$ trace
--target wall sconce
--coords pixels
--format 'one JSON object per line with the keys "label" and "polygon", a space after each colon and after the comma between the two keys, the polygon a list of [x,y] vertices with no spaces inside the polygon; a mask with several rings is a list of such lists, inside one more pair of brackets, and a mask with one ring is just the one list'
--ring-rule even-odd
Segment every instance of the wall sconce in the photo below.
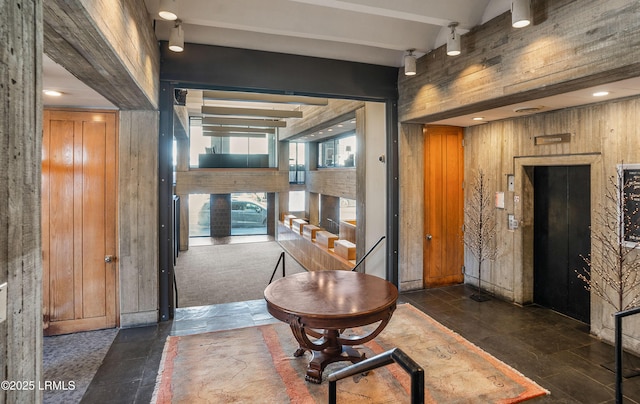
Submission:
{"label": "wall sconce", "polygon": [[511,4],[512,20],[512,26],[515,28],[521,28],[530,25],[532,19],[531,14],[531,0],[513,0]]}
{"label": "wall sconce", "polygon": [[458,22],[451,22],[448,26],[451,30],[447,40],[447,55],[452,56],[458,56],[461,52],[461,44],[460,37],[456,31],[456,27],[458,26]]}
{"label": "wall sconce", "polygon": [[176,52],[182,52],[184,49],[184,33],[182,27],[182,21],[177,19],[174,27],[171,31],[169,43],[169,50]]}
{"label": "wall sconce", "polygon": [[158,11],[158,15],[162,18],[166,20],[175,20],[178,18],[177,13],[178,8],[177,7],[177,0],[160,0],[159,10]]}
{"label": "wall sconce", "polygon": [[413,54],[414,49],[410,49],[406,52],[409,54],[404,56],[404,63],[405,75],[407,76],[411,76],[416,74],[416,59],[414,55]]}

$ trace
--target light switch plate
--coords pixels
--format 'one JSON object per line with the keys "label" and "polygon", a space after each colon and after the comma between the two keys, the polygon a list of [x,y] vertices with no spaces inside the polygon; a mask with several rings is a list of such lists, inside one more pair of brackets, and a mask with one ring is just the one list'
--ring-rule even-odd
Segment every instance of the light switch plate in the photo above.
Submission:
{"label": "light switch plate", "polygon": [[6,321],[7,315],[7,284],[6,282],[0,285],[0,323]]}

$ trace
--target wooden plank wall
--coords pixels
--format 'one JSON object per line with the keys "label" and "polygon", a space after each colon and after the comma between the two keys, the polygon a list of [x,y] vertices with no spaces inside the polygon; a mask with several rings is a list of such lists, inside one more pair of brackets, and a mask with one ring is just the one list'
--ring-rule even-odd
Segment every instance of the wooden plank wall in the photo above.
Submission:
{"label": "wooden plank wall", "polygon": [[447,57],[444,45],[417,60],[417,74],[410,77],[399,74],[399,99],[398,110],[400,122],[415,122],[428,123],[440,119],[511,104],[637,76],[640,66],[637,51],[640,41],[640,3],[636,0],[557,0],[551,1],[533,0],[534,20],[532,25],[523,29],[513,29],[509,11],[462,36],[462,55],[455,57]]}
{"label": "wooden plank wall", "polygon": [[424,227],[424,138],[422,125],[410,124],[401,124],[399,134],[399,153],[400,157],[399,188],[400,195],[399,218],[399,239],[398,266],[400,290],[423,289],[423,251],[425,234]]}
{"label": "wooden plank wall", "polygon": [[315,171],[308,171],[306,174],[306,179],[307,191],[327,195],[352,199],[356,200],[356,168],[328,168],[326,169],[319,169]]}
{"label": "wooden plank wall", "polygon": [[[40,206],[42,119],[41,79],[42,59],[42,2],[38,0],[27,0],[19,2],[0,1],[0,89],[2,93],[2,104],[0,108],[0,187],[4,195],[0,200],[0,283],[8,282],[7,321],[0,323],[0,380],[31,381],[38,383],[42,376],[42,279]],[[0,402],[15,403],[27,403],[42,402],[42,393],[36,385],[35,389],[12,390],[0,389]]]}
{"label": "wooden plank wall", "polygon": [[[509,120],[493,122],[484,125],[467,128],[465,135],[465,175],[468,179],[480,167],[488,176],[490,192],[505,192],[505,209],[497,210],[498,225],[497,229],[498,257],[494,262],[486,261],[483,272],[483,284],[499,296],[521,303],[532,301],[533,281],[531,236],[533,231],[531,211],[532,187],[527,176],[528,168],[538,165],[566,165],[587,164],[591,165],[591,203],[594,213],[603,202],[608,178],[616,175],[616,166],[621,163],[630,164],[640,163],[640,131],[635,118],[640,115],[640,97],[636,97]],[[597,335],[612,342],[613,336],[612,309],[592,294],[591,330]],[[567,143],[534,146],[535,136],[560,134],[571,133],[571,141]],[[630,346],[640,347],[640,327],[631,325],[625,329]],[[521,225],[517,231],[508,231],[506,216],[512,212]],[[478,274],[472,270],[478,266],[468,253],[465,264],[471,281]],[[507,191],[506,174],[515,174],[515,192]],[[592,248],[592,259],[596,262],[602,258],[598,256],[598,250]],[[594,231],[599,231],[593,212],[591,221]]]}
{"label": "wooden plank wall", "polygon": [[47,0],[44,4],[44,42],[47,55],[121,109],[140,110],[158,109],[160,57],[151,19],[145,7],[138,0],[124,0],[116,3],[106,0],[87,1],[83,0]]}
{"label": "wooden plank wall", "polygon": [[191,194],[222,194],[238,192],[279,192],[288,191],[289,186],[288,179],[289,172],[272,169],[193,169],[189,171],[176,172],[176,194],[182,195]]}
{"label": "wooden plank wall", "polygon": [[120,322],[122,327],[156,322],[158,318],[158,180],[157,172],[158,162],[158,125],[159,113],[155,111],[120,111],[119,146],[119,234],[118,242],[119,246]]}

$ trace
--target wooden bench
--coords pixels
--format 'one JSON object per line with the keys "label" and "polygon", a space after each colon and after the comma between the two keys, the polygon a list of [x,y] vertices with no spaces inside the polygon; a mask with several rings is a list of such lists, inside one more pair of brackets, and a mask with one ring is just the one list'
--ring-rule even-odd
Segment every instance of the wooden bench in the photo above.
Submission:
{"label": "wooden bench", "polygon": [[334,252],[339,256],[348,260],[355,260],[356,254],[356,245],[348,240],[339,239],[334,242]]}
{"label": "wooden bench", "polygon": [[293,219],[291,222],[291,229],[302,235],[303,233],[303,229],[304,225],[307,225],[308,223],[306,220],[302,219]]}
{"label": "wooden bench", "polygon": [[323,247],[328,248],[334,248],[334,243],[337,239],[338,241],[338,236],[334,234],[327,231],[317,231],[316,234],[316,243]]}
{"label": "wooden bench", "polygon": [[303,237],[309,239],[309,240],[313,240],[316,238],[316,234],[318,230],[321,230],[321,228],[317,226],[310,224],[308,224],[303,226]]}

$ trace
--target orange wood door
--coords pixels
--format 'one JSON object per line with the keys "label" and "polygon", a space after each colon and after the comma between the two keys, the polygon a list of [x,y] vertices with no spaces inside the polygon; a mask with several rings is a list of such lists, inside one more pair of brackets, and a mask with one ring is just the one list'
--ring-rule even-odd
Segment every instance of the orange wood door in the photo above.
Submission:
{"label": "orange wood door", "polygon": [[116,171],[117,167],[116,112],[45,110],[43,126],[42,190],[43,296],[43,310],[45,335],[51,335],[115,327],[117,307],[116,273],[117,269],[115,262],[106,263],[105,257],[116,255]]}
{"label": "orange wood door", "polygon": [[424,130],[425,140],[425,164],[424,187],[425,191],[424,254],[423,273],[425,287],[433,287],[461,283],[464,279],[462,269],[464,262],[464,256],[462,230],[464,220],[463,205],[464,201],[463,184],[464,163],[463,158],[463,129],[458,127],[444,126],[426,126]]}

